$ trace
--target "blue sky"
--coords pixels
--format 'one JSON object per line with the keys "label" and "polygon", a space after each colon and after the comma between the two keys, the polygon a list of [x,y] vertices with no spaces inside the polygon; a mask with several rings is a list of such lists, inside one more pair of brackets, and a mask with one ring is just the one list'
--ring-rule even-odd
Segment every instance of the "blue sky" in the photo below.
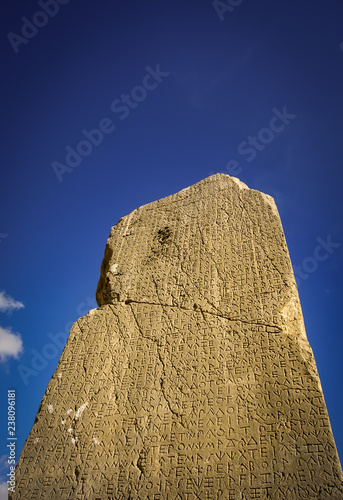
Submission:
{"label": "blue sky", "polygon": [[[105,245],[111,226],[136,207],[174,193],[218,171],[235,175],[252,188],[273,195],[278,206],[297,279],[308,338],[314,352],[338,450],[343,458],[342,410],[343,352],[341,317],[343,270],[342,198],[343,62],[343,6],[332,0],[231,1],[191,0],[129,2],[65,0],[15,1],[3,3],[0,16],[2,68],[1,90],[2,118],[1,208],[0,217],[0,338],[1,408],[6,408],[7,390],[15,388],[17,401],[17,457],[32,426],[40,401],[56,367],[70,324],[95,306],[95,292]],[[0,454],[0,481],[5,479],[6,442],[2,439]],[[6,415],[1,411],[0,424],[6,430]]]}

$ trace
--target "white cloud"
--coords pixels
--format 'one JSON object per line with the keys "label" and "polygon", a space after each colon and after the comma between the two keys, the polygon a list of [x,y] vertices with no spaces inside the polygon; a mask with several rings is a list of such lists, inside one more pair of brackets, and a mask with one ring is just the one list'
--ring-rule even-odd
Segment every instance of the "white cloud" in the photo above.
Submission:
{"label": "white cloud", "polygon": [[7,500],[8,498],[8,486],[7,482],[3,482],[1,483],[0,484],[0,500]]}
{"label": "white cloud", "polygon": [[7,463],[8,455],[6,454],[4,454],[0,456],[0,477],[1,479],[1,474],[6,470],[8,466]]}
{"label": "white cloud", "polygon": [[0,293],[0,312],[11,312],[18,309],[24,308],[24,304],[20,302],[15,300],[11,297],[7,295],[6,295],[4,291],[3,291],[1,292]]}
{"label": "white cloud", "polygon": [[12,357],[17,358],[19,354],[23,349],[23,346],[21,338],[19,334],[12,333],[11,328],[2,328],[0,325],[0,360],[1,362],[5,361],[8,357]]}
{"label": "white cloud", "polygon": [[0,500],[8,500],[8,485],[6,481],[6,476],[9,472],[9,466],[7,461],[8,459],[8,455],[4,455],[0,456]]}

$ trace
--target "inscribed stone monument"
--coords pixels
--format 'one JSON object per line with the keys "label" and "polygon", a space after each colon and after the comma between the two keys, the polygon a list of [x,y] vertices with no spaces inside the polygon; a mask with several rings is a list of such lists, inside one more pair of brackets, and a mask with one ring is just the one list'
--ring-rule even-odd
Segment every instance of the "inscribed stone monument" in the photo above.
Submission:
{"label": "inscribed stone monument", "polygon": [[248,187],[237,179],[223,174],[216,174],[175,194],[141,207],[121,219],[112,229],[106,246],[97,293],[98,306],[74,324],[55,373],[50,381],[16,469],[16,492],[11,498],[37,499],[152,500],[343,499],[342,473],[313,355],[306,336],[297,289],[278,211],[272,198]]}

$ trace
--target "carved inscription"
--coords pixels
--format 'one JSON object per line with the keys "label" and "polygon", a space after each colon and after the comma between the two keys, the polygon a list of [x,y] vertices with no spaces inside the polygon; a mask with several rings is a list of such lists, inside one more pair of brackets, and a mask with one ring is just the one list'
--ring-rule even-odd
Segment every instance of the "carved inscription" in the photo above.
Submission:
{"label": "carved inscription", "polygon": [[91,311],[74,324],[56,371],[49,384],[16,470],[17,491],[11,498],[107,499],[168,500],[341,499],[343,494],[341,469],[313,356],[306,337],[296,286],[279,217],[273,200],[226,175],[217,174],[179,193],[137,209],[113,227],[107,245],[97,292],[99,308]]}

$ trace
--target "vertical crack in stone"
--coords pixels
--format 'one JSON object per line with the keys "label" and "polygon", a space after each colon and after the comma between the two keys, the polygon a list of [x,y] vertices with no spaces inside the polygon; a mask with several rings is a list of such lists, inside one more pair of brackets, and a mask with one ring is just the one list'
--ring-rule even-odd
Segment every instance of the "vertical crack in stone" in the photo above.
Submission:
{"label": "vertical crack in stone", "polygon": [[181,417],[181,421],[180,422],[182,426],[182,417],[180,413],[173,409],[172,404],[167,396],[167,392],[165,386],[165,381],[168,376],[166,364],[161,354],[160,345],[158,340],[148,336],[144,335],[144,334],[135,314],[131,304],[129,304],[134,319],[139,332],[141,336],[151,342],[155,343],[156,347],[156,351],[160,364],[162,368],[162,375],[159,379],[160,386],[163,397],[169,409],[172,414],[179,418]]}

